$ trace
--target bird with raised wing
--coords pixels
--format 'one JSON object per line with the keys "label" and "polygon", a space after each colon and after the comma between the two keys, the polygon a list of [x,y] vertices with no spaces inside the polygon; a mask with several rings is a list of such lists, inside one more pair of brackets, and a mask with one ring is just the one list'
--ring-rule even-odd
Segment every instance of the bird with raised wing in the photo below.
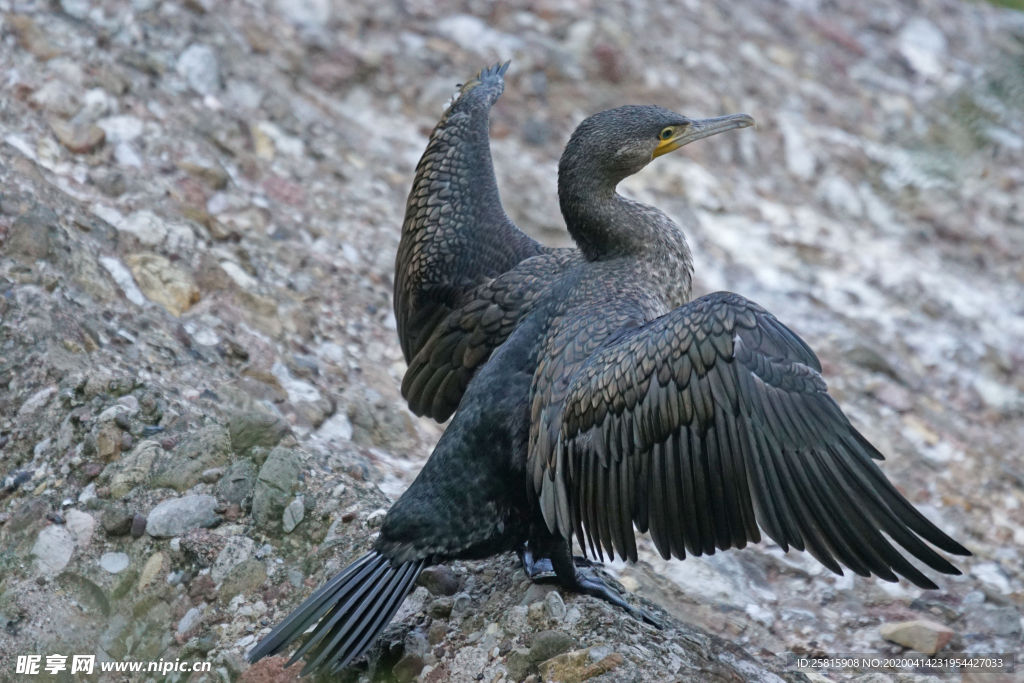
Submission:
{"label": "bird with raised wing", "polygon": [[[874,463],[883,457],[851,424],[828,393],[814,351],[768,311],[737,294],[721,292],[691,300],[692,259],[683,232],[662,211],[618,195],[616,185],[660,156],[701,138],[754,125],[744,113],[698,121],[657,106],[625,106],[595,114],[576,127],[558,163],[558,199],[575,249],[548,249],[519,231],[502,208],[488,146],[489,110],[502,92],[507,64],[486,69],[464,86],[432,133],[410,191],[396,264],[394,302],[399,338],[409,366],[401,388],[413,412],[443,421],[455,415],[418,477],[388,512],[372,549],[314,593],[249,652],[250,661],[281,652],[306,635],[291,660],[308,659],[303,672],[345,668],[367,651],[395,614],[423,568],[435,563],[518,551],[530,576],[552,572],[566,588],[606,600],[653,624],[656,618],[632,605],[603,579],[587,557],[637,559],[636,533],[648,533],[662,557],[684,559],[759,542],[762,531],[784,549],[806,550],[830,570],[936,587],[896,546],[940,574],[961,573],[931,546],[955,555],[970,554],[909,504]],[[584,557],[572,555],[574,537]]]}

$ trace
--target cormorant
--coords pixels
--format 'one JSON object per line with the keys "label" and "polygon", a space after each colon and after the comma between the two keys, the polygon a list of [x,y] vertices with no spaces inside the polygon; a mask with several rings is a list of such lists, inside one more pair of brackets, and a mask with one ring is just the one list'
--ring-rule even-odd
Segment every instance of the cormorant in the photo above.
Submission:
{"label": "cormorant", "polygon": [[291,659],[308,658],[303,674],[327,667],[338,671],[366,652],[394,615],[424,566],[457,558],[473,559],[518,550],[530,575],[552,569],[563,586],[610,601],[651,622],[570,552],[573,535],[585,554],[637,560],[634,528],[649,533],[661,556],[703,555],[760,541],[762,530],[784,549],[805,550],[838,575],[843,564],[857,574],[936,588],[885,536],[939,573],[961,573],[923,541],[955,555],[970,554],[913,508],[872,461],[883,456],[855,430],[826,390],[819,361],[807,345],[765,309],[734,293],[720,292],[690,301],[692,261],[683,233],[662,211],[617,195],[616,185],[660,156],[700,138],[754,124],[746,114],[697,121],[657,106],[624,106],[589,116],[573,133],[558,164],[558,193],[562,215],[578,249],[547,249],[518,230],[502,209],[488,147],[489,110],[502,92],[507,64],[486,69],[464,86],[435,129],[415,173],[397,257],[394,302],[399,338],[409,367],[401,388],[413,412],[442,421],[455,415],[418,477],[388,512],[372,550],[321,587],[250,652],[250,661],[280,652],[320,621]]}

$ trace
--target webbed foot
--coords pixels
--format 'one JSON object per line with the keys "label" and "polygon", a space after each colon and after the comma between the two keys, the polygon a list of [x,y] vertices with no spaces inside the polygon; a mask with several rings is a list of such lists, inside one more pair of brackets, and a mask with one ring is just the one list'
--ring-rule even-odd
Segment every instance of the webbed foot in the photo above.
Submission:
{"label": "webbed foot", "polygon": [[559,582],[568,589],[604,600],[624,610],[636,619],[647,623],[659,629],[663,627],[661,622],[648,611],[636,608],[628,603],[620,592],[607,583],[599,574],[598,568],[604,565],[590,561],[585,558],[572,556],[569,544],[563,541],[557,545],[551,557],[548,561]]}
{"label": "webbed foot", "polygon": [[[551,559],[544,557],[539,558],[535,557],[527,545],[524,544],[523,548],[517,553],[522,561],[524,571],[531,580],[549,578],[556,575],[555,569],[553,568]],[[586,568],[597,567],[601,567],[604,565],[582,556],[573,556],[573,562],[575,567]]]}

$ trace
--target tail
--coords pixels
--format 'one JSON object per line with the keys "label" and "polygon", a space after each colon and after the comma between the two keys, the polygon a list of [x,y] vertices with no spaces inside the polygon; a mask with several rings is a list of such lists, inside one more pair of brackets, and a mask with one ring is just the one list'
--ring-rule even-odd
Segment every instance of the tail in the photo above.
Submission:
{"label": "tail", "polygon": [[397,564],[372,550],[331,579],[291,613],[247,655],[250,662],[255,662],[265,657],[277,654],[299,639],[309,627],[319,620],[316,627],[285,666],[289,666],[305,655],[308,660],[300,675],[306,675],[329,667],[333,673],[343,669],[366,652],[390,622],[424,567],[425,559]]}

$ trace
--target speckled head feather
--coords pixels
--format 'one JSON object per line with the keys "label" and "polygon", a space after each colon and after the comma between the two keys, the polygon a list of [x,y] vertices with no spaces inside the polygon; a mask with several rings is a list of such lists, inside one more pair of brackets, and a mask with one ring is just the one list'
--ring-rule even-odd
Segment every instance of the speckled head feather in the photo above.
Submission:
{"label": "speckled head feather", "polygon": [[560,204],[569,232],[589,260],[601,260],[626,255],[636,256],[649,250],[666,247],[665,240],[676,242],[674,225],[657,210],[626,201],[615,193],[616,186],[625,178],[640,171],[655,158],[699,139],[722,132],[753,125],[753,119],[744,113],[709,119],[692,119],[659,106],[649,105],[629,105],[604,111],[585,119],[573,133],[560,159],[558,188]]}
{"label": "speckled head feather", "polygon": [[690,123],[690,119],[662,107],[651,105],[627,105],[598,113],[587,118],[574,131],[562,155],[559,165],[559,174],[573,176],[585,171],[590,177],[614,188],[621,180],[640,171],[652,161],[654,152],[661,142],[660,133],[667,128],[684,127]]}

